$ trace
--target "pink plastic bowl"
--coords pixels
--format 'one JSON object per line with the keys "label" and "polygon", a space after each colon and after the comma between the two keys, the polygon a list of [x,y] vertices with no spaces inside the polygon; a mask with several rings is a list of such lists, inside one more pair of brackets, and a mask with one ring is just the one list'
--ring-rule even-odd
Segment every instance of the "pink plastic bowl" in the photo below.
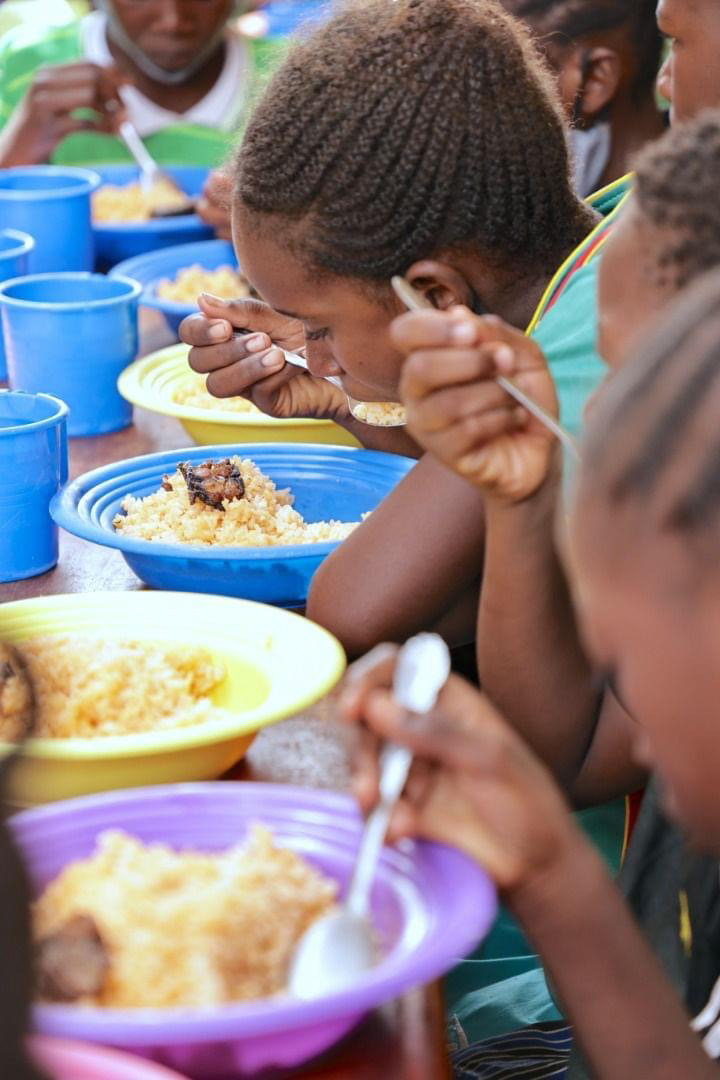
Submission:
{"label": "pink plastic bowl", "polygon": [[53,1080],[186,1080],[177,1073],[163,1067],[121,1052],[70,1041],[43,1036],[35,1036],[29,1041],[32,1058]]}
{"label": "pink plastic bowl", "polygon": [[[383,852],[372,894],[372,920],[385,950],[379,965],[350,988],[320,1000],[300,1001],[285,997],[209,1008],[117,1009],[40,1004],[34,1011],[36,1029],[46,1034],[119,1047],[171,1066],[197,1079],[244,1075],[272,1066],[296,1066],[328,1048],[373,1008],[448,971],[483,938],[495,916],[496,900],[493,887],[479,866],[452,848],[411,842]],[[41,889],[70,861],[90,855],[101,830],[120,828],[146,842],[163,841],[176,848],[219,852],[241,841],[252,823],[266,823],[280,844],[300,853],[345,887],[352,870],[362,825],[352,799],[329,792],[255,783],[216,782],[137,789],[75,799],[19,813],[10,822],[36,888]]]}

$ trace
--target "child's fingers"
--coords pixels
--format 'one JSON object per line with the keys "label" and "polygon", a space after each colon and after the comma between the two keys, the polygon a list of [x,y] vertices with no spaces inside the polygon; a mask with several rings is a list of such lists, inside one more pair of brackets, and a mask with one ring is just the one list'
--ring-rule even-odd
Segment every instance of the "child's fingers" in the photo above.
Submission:
{"label": "child's fingers", "polygon": [[391,644],[381,644],[350,666],[346,674],[339,700],[339,706],[342,717],[351,722],[357,722],[362,719],[362,711],[363,703],[368,693],[379,687],[391,687],[399,648]]}
{"label": "child's fingers", "polygon": [[476,343],[476,318],[469,310],[459,309],[467,313],[463,316],[446,312],[426,310],[406,313],[395,318],[390,325],[390,336],[393,343],[402,353],[409,354],[418,350],[445,347],[467,347]]}
{"label": "child's fingers", "polygon": [[508,407],[508,396],[495,380],[483,380],[469,385],[444,387],[416,401],[403,395],[412,423],[419,429],[427,433],[443,431],[452,425],[475,414],[479,415],[499,409]]}
{"label": "child's fingers", "polygon": [[277,387],[297,376],[300,369],[287,365],[282,350],[274,347],[259,356],[223,367],[210,373],[206,382],[208,391],[216,397],[228,397],[241,396],[247,393],[258,384],[262,382],[270,389],[269,378],[277,379]]}
{"label": "child's fingers", "polygon": [[377,803],[379,796],[379,755],[380,741],[374,733],[365,728],[358,728],[351,753],[352,791],[363,812],[367,813]]}
{"label": "child's fingers", "polygon": [[506,373],[512,371],[514,352],[505,343],[499,343],[493,348],[489,347],[424,349],[413,352],[404,365],[401,380],[401,394],[404,400],[423,397],[442,387],[454,385],[464,385],[482,380],[493,380],[499,372]]}
{"label": "child's fingers", "polygon": [[272,335],[285,320],[265,303],[253,298],[246,298],[235,300],[225,300],[208,293],[201,293],[198,297],[198,304],[203,314],[210,319],[223,319],[228,321],[233,327],[250,332],[260,332]]}

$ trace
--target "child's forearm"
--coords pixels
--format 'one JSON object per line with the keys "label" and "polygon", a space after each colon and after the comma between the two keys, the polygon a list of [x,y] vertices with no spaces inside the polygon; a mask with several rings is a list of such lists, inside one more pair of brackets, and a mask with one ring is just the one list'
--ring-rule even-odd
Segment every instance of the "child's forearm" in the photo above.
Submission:
{"label": "child's forearm", "polygon": [[697,1038],[690,1031],[688,1017],[629,913],[621,895],[611,881],[598,855],[578,833],[560,871],[513,897],[510,903],[545,962],[594,1075],[599,1080],[710,1080],[717,1077],[717,1067],[706,1056]]}
{"label": "child's forearm", "polygon": [[[571,595],[555,542],[555,521],[561,486],[559,462],[536,495],[515,505],[486,499],[486,553],[478,623],[478,662],[483,689],[550,768],[574,801],[584,801],[575,784],[582,772],[595,735],[599,702],[598,688],[578,634]],[[605,759],[620,767],[621,776],[607,775],[607,792],[592,791],[596,802],[633,789],[643,777],[631,764],[625,745],[616,755],[606,754]]]}

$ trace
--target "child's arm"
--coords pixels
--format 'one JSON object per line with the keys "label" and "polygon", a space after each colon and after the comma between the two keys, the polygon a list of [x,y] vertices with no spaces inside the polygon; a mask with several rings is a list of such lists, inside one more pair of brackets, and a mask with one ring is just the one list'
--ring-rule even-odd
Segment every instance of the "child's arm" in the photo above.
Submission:
{"label": "child's arm", "polygon": [[306,614],[336,634],[351,657],[361,655],[383,640],[401,641],[422,629],[435,628],[452,644],[468,643],[474,639],[484,535],[483,496],[428,454],[372,514],[321,566],[312,582]]}
{"label": "child's arm", "polygon": [[389,649],[361,662],[359,681],[351,668],[343,703],[347,717],[367,724],[362,764],[356,775],[356,791],[367,808],[377,799],[377,770],[370,740],[378,737],[406,744],[416,755],[415,769],[393,822],[393,835],[418,835],[459,846],[486,867],[543,958],[595,1076],[603,1080],[709,1080],[718,1074],[689,1028],[689,1019],[632,919],[601,860],[575,824],[550,776],[483,696],[459,678],[452,677],[440,697],[437,709],[428,717],[409,715],[395,703],[388,689],[395,655]]}
{"label": "child's arm", "polygon": [[483,496],[486,519],[485,557],[477,629],[478,664],[483,688],[549,766],[577,804],[595,803],[640,786],[645,774],[629,760],[630,720],[609,695],[604,703],[579,638],[566,577],[555,546],[555,520],[560,501],[561,457],[556,440],[538,420],[518,414],[514,401],[500,391],[494,378],[499,372],[511,376],[552,415],[558,414],[553,381],[540,348],[524,335],[494,319],[477,319],[462,310],[453,313],[425,312],[403,316],[393,324],[393,340],[409,357],[403,373],[402,388],[412,431],[424,446],[473,484]]}

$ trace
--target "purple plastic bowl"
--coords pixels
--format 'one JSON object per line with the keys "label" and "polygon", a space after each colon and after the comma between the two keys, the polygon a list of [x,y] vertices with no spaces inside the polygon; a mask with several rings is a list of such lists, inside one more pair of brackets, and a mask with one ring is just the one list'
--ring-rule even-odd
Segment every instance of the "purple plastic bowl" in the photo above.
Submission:
{"label": "purple plastic bowl", "polygon": [[[384,852],[372,898],[373,921],[386,954],[380,964],[351,989],[317,1001],[303,1002],[279,998],[209,1009],[189,1008],[115,1010],[65,1005],[40,1005],[34,1011],[35,1029],[45,1034],[104,1044],[134,1052],[200,1079],[245,1074],[270,1066],[296,1066],[328,1048],[376,1006],[443,974],[474,947],[489,929],[496,911],[495,891],[483,871],[463,854],[442,845],[407,842]],[[10,821],[35,887],[39,891],[72,860],[90,855],[101,830],[118,827],[145,841],[165,841],[175,848],[222,851],[242,840],[250,824],[260,822],[271,828],[279,842],[303,855],[346,887],[357,846],[361,822],[353,800],[329,792],[263,784],[218,782],[145,788],[86,797],[23,812]]]}

